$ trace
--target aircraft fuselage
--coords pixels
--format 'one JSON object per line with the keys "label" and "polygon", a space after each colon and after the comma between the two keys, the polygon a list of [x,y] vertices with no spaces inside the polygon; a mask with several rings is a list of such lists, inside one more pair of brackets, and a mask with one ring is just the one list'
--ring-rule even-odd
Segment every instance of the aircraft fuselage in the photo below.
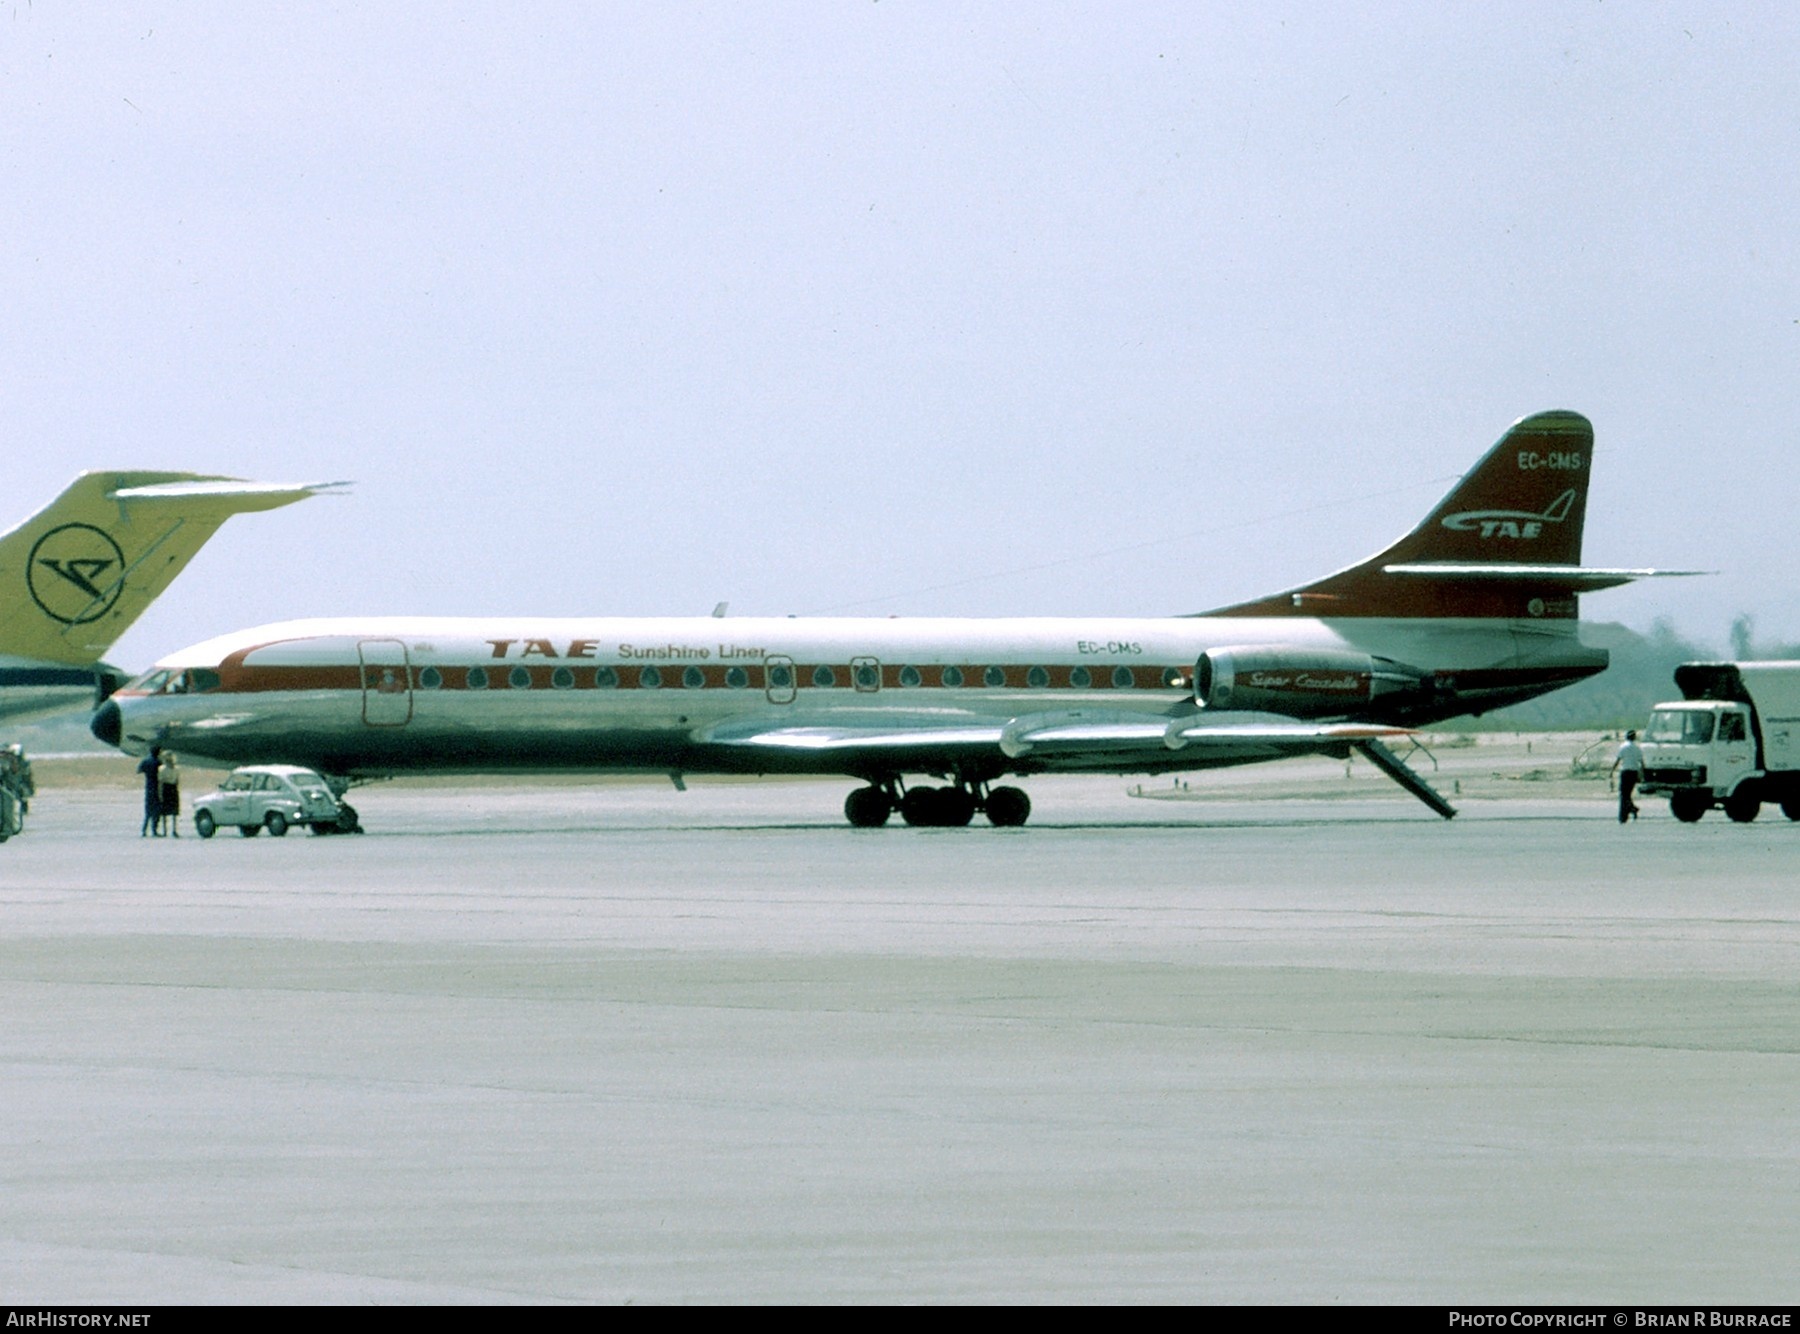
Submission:
{"label": "aircraft fuselage", "polygon": [[[957,732],[1034,720],[1167,720],[1206,712],[1196,698],[1196,664],[1209,650],[1263,648],[1294,654],[1298,669],[1245,674],[1238,688],[1289,691],[1311,701],[1280,713],[1410,725],[1517,702],[1602,670],[1607,655],[1580,644],[1573,623],[1176,617],[1172,618],[847,619],[713,618],[479,620],[411,618],[293,622],[234,634],[175,654],[113,697],[118,744],[137,754],[158,743],[191,760],[222,765],[286,762],[351,777],[431,771],[631,771],[848,774],[872,778],[896,771],[993,775],[1050,771],[1157,772],[1248,762],[1278,753],[1256,743],[1189,753],[1163,748],[1039,748],[1006,755]],[[1424,687],[1382,696],[1350,661],[1357,656],[1405,664],[1423,674]],[[857,729],[883,739],[855,745]],[[757,744],[778,731],[783,745]]]}

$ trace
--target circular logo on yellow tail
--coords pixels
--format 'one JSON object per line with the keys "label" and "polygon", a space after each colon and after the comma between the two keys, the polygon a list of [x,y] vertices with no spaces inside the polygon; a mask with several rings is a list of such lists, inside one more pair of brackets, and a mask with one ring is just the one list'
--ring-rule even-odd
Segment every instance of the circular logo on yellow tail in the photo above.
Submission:
{"label": "circular logo on yellow tail", "polygon": [[88,524],[71,523],[50,530],[35,543],[27,562],[27,583],[33,600],[49,617],[74,626],[95,621],[111,610],[123,592],[123,552],[107,533]]}

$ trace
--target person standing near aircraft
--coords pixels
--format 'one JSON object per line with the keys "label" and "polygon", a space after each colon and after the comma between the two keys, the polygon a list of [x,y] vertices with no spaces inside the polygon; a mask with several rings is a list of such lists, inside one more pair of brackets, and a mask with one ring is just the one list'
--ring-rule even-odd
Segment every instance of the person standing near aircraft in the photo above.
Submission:
{"label": "person standing near aircraft", "polygon": [[160,781],[161,753],[160,748],[153,747],[137,767],[137,771],[145,779],[144,814],[139,836],[162,836],[162,815]]}
{"label": "person standing near aircraft", "polygon": [[1644,773],[1644,758],[1638,743],[1636,730],[1627,730],[1625,742],[1621,746],[1612,768],[1619,773],[1619,822],[1623,824],[1637,817],[1639,810],[1633,799],[1633,794]]}
{"label": "person standing near aircraft", "polygon": [[170,753],[163,757],[157,773],[159,796],[158,805],[161,818],[166,824],[167,833],[172,837],[179,837],[180,800],[179,795],[179,771],[175,755]]}

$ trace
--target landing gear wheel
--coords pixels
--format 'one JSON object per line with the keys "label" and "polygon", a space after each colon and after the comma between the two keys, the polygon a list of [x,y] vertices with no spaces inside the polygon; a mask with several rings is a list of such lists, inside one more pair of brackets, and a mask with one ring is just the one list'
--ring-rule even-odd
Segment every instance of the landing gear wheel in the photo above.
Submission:
{"label": "landing gear wheel", "polygon": [[1707,793],[1685,790],[1673,793],[1670,798],[1670,806],[1671,812],[1677,820],[1686,823],[1697,823],[1710,808],[1711,802]]}
{"label": "landing gear wheel", "polygon": [[262,826],[253,824],[238,826],[241,837],[252,838],[261,832]]}
{"label": "landing gear wheel", "polygon": [[1021,789],[1010,786],[1002,786],[989,790],[985,806],[986,816],[991,824],[997,827],[1022,827],[1030,817],[1031,805],[1028,795]]}
{"label": "landing gear wheel", "polygon": [[938,815],[940,807],[938,789],[929,787],[916,787],[907,789],[900,803],[900,812],[903,820],[909,827],[931,827],[942,823]]}
{"label": "landing gear wheel", "polygon": [[1761,799],[1754,794],[1735,793],[1724,801],[1724,810],[1731,820],[1738,823],[1749,823],[1754,821],[1760,812],[1761,806]]}
{"label": "landing gear wheel", "polygon": [[845,799],[844,812],[851,825],[860,828],[875,828],[883,826],[888,822],[893,809],[893,804],[887,793],[878,787],[868,786],[851,791]]}
{"label": "landing gear wheel", "polygon": [[288,831],[289,825],[286,817],[279,811],[269,811],[265,818],[265,825],[271,837],[276,838],[284,837]]}
{"label": "landing gear wheel", "polygon": [[948,827],[965,827],[970,824],[975,813],[977,804],[973,795],[967,791],[959,788],[946,787],[939,790],[939,823]]}
{"label": "landing gear wheel", "polygon": [[194,818],[194,826],[196,834],[202,839],[209,839],[214,836],[217,826],[214,818],[210,811],[202,810],[195,813]]}
{"label": "landing gear wheel", "polygon": [[358,815],[355,809],[348,802],[342,802],[336,824],[336,832],[344,834],[362,834],[364,830],[360,824]]}

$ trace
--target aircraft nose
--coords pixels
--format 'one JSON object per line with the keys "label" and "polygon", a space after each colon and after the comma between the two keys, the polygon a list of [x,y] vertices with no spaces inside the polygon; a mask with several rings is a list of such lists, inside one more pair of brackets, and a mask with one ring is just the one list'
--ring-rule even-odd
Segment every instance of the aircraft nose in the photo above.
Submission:
{"label": "aircraft nose", "polygon": [[117,747],[122,739],[122,713],[116,701],[108,700],[95,712],[91,720],[90,729],[99,741],[111,747]]}

